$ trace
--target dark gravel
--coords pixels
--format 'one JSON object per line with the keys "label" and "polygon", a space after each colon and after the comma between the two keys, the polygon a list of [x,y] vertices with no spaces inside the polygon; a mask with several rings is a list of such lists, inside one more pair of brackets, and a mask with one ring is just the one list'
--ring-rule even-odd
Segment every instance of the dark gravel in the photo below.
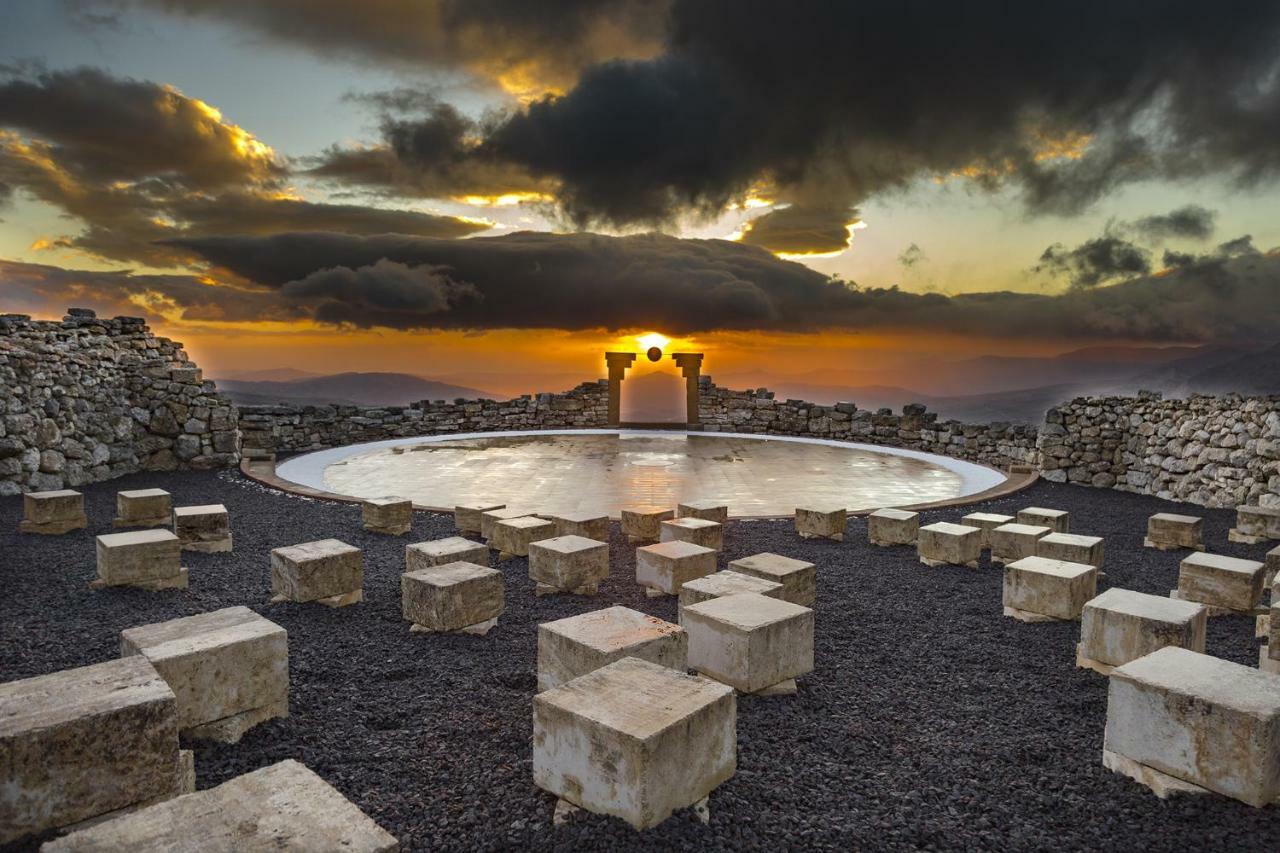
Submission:
{"label": "dark gravel", "polygon": [[[85,488],[91,529],[60,537],[17,536],[21,499],[0,499],[0,682],[114,658],[121,628],[245,603],[287,628],[291,641],[291,717],[261,725],[236,746],[195,745],[197,778],[202,789],[284,758],[299,758],[412,849],[587,848],[742,849],[747,847],[1085,849],[1280,849],[1280,809],[1257,810],[1222,797],[1186,798],[1165,802],[1100,765],[1107,680],[1073,666],[1078,624],[1027,625],[1001,617],[999,570],[925,569],[908,548],[879,549],[865,544],[865,522],[853,520],[846,543],[800,540],[784,521],[737,522],[727,531],[725,560],[769,550],[818,563],[817,667],[793,699],[739,699],[739,771],[711,796],[711,824],[703,827],[687,810],[643,835],[616,820],[585,814],[557,830],[550,825],[554,799],[531,784],[530,747],[537,623],[619,603],[674,621],[675,601],[650,601],[633,582],[633,553],[613,530],[614,574],[596,598],[534,597],[523,559],[507,562],[507,611],[487,637],[411,635],[400,614],[399,580],[404,544],[453,534],[451,517],[418,513],[412,536],[393,538],[363,533],[358,507],[281,495],[226,472],[135,476]],[[110,531],[115,490],[154,486],[170,490],[178,504],[224,502],[232,512],[234,554],[184,556],[192,575],[190,591],[88,590],[94,570],[93,535]],[[1070,509],[1074,531],[1106,536],[1108,584],[1165,595],[1175,584],[1179,555],[1141,548],[1147,516],[1161,510],[1205,515],[1206,540],[1213,550],[1260,559],[1267,548],[1226,543],[1231,514],[1113,492],[1041,483],[1020,494],[983,505],[926,513],[926,521],[951,520],[977,508],[1008,512],[1034,504]],[[340,610],[311,605],[268,605],[270,548],[333,536],[365,549],[365,603]],[[1250,619],[1211,619],[1207,652],[1246,664],[1257,664]]]}

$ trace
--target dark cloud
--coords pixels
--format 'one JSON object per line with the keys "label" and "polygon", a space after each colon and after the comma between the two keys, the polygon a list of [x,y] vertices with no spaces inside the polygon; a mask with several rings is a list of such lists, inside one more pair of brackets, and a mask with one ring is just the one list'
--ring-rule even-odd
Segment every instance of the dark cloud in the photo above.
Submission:
{"label": "dark cloud", "polygon": [[909,270],[928,260],[927,256],[919,246],[915,243],[911,243],[898,257],[898,262],[905,268]]}
{"label": "dark cloud", "polygon": [[1222,267],[1227,261],[1237,258],[1252,257],[1262,255],[1253,244],[1252,235],[1244,235],[1219,244],[1212,252],[1201,254],[1166,250],[1163,255],[1163,264],[1167,268],[1208,270],[1212,267]]}
{"label": "dark cloud", "polygon": [[807,254],[838,252],[847,248],[852,238],[849,228],[859,222],[858,210],[847,208],[828,208],[794,205],[768,212],[751,220],[743,227],[741,242],[764,248],[776,253]]}
{"label": "dark cloud", "polygon": [[432,326],[434,317],[468,302],[479,302],[480,294],[473,285],[454,283],[442,270],[425,265],[413,267],[384,259],[356,269],[342,266],[318,270],[300,279],[286,283],[280,290],[281,299],[288,304],[307,305],[311,316],[319,322],[337,325],[352,323],[360,325],[407,328]]}
{"label": "dark cloud", "polygon": [[1089,240],[1069,250],[1061,244],[1054,244],[1045,250],[1031,271],[1067,281],[1071,288],[1085,289],[1146,274],[1151,271],[1151,256],[1149,251],[1119,237],[1109,235]]}
{"label": "dark cloud", "polygon": [[1167,214],[1144,217],[1131,224],[1134,232],[1149,241],[1158,243],[1171,238],[1198,240],[1206,240],[1213,236],[1216,226],[1216,212],[1198,205],[1191,204],[1171,211]]}

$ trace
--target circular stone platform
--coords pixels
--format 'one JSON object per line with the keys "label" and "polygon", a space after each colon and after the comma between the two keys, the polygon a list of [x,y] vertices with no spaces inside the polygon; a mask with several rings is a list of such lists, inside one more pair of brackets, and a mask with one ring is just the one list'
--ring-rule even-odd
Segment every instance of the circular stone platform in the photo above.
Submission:
{"label": "circular stone platform", "polygon": [[275,472],[278,479],[339,496],[363,498],[399,495],[422,507],[449,510],[457,505],[484,499],[550,514],[583,510],[605,512],[616,519],[622,507],[675,507],[681,500],[714,499],[724,501],[734,517],[791,515],[799,504],[844,504],[850,511],[951,502],[993,489],[1006,481],[1005,475],[990,467],[916,451],[807,438],[675,431],[581,430],[573,431],[504,432],[408,438],[348,446],[304,454],[280,463]]}

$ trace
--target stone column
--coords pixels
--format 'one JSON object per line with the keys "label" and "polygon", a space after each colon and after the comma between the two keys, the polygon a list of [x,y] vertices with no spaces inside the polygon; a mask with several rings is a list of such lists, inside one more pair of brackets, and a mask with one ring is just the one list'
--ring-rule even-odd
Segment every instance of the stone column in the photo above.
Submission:
{"label": "stone column", "polygon": [[627,370],[637,358],[636,353],[614,352],[606,352],[605,357],[608,370],[608,412],[607,425],[616,426],[620,424],[620,399],[621,383]]}
{"label": "stone column", "polygon": [[687,415],[686,420],[688,424],[699,424],[699,386],[700,366],[704,357],[704,353],[673,353],[671,357],[680,368],[686,382]]}

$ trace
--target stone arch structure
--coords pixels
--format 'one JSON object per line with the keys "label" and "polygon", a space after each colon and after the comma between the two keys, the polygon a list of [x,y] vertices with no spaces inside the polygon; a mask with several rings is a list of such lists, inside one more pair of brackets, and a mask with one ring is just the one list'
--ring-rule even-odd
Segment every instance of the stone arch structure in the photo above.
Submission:
{"label": "stone arch structure", "polygon": [[[610,426],[621,426],[621,387],[627,371],[639,356],[633,352],[606,352],[605,357],[608,374],[608,399],[607,422]],[[699,424],[699,402],[701,366],[704,357],[704,353],[672,353],[671,358],[679,368],[685,381],[686,391],[686,426],[693,427]]]}

